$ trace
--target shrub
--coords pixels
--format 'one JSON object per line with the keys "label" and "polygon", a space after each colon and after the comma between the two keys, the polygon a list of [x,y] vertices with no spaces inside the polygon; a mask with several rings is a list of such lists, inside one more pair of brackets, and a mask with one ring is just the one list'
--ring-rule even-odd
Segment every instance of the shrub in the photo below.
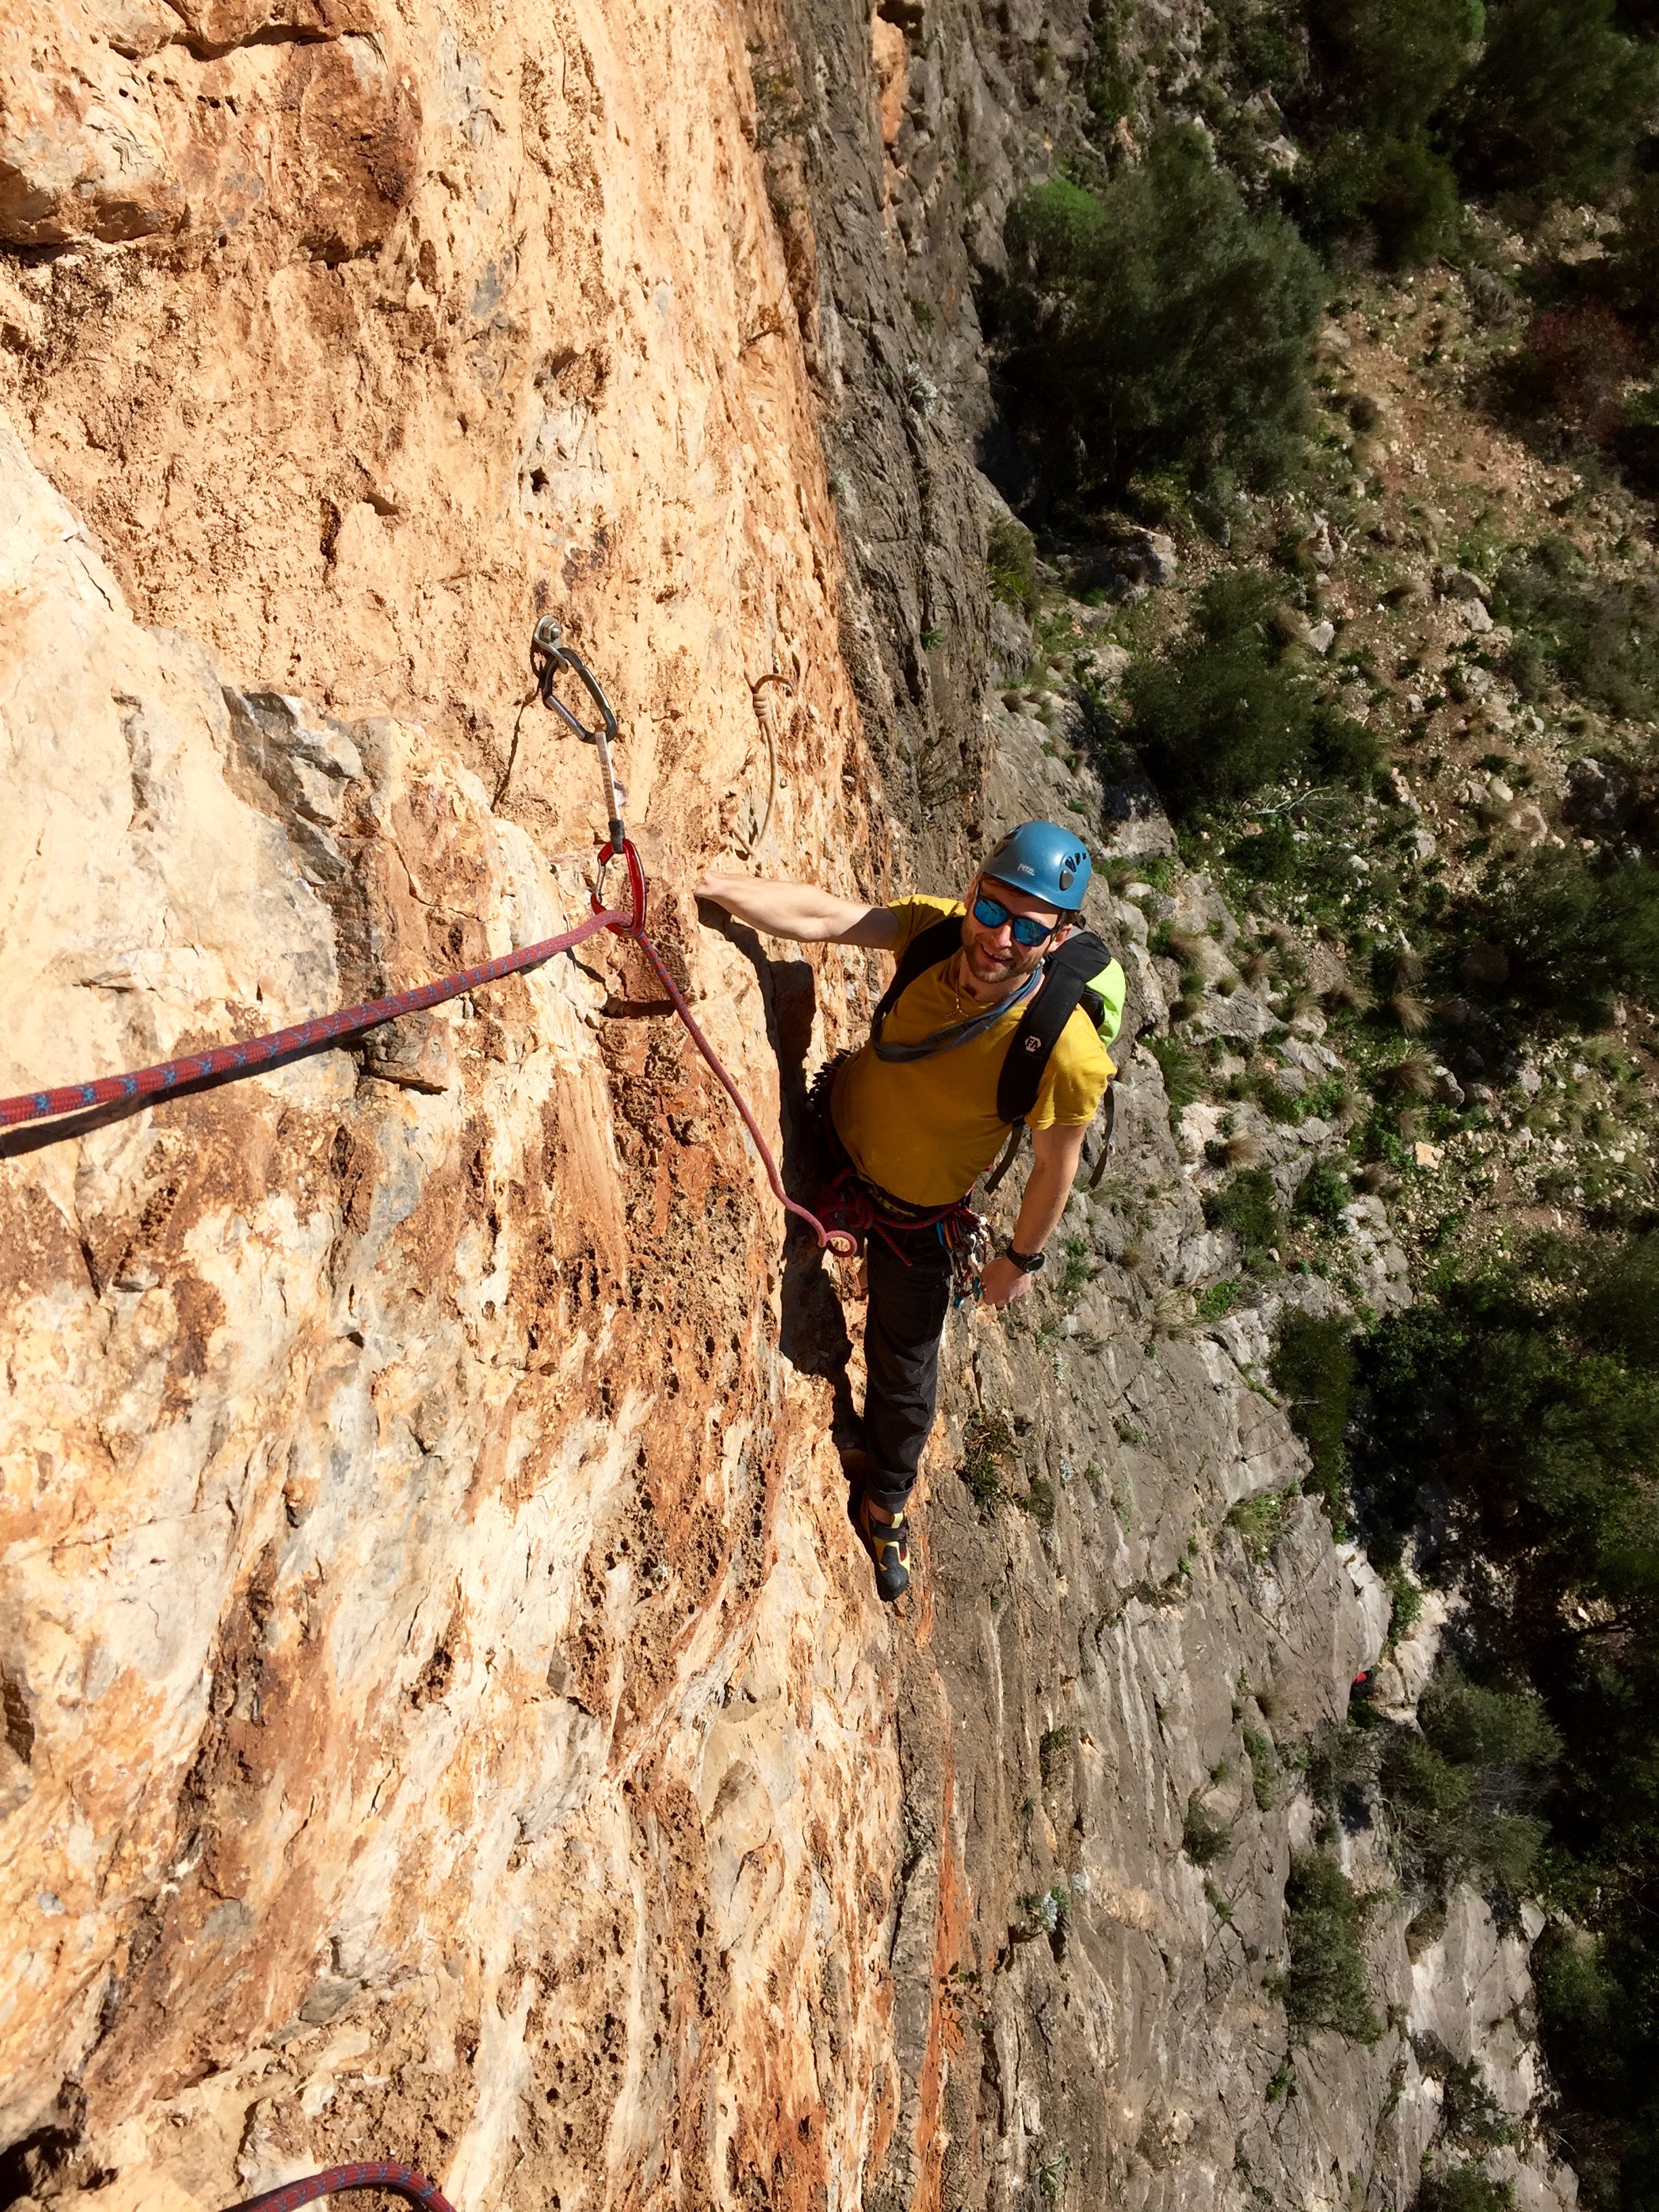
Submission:
{"label": "shrub", "polygon": [[1356,1366],[1349,1328],[1340,1319],[1320,1319],[1288,1309],[1281,1317],[1270,1373],[1285,1401],[1291,1425],[1308,1447],[1313,1464],[1307,1487],[1324,1499],[1334,1522],[1340,1525],[1344,1516],[1348,1464],[1345,1437],[1351,1417]]}
{"label": "shrub", "polygon": [[1248,1557],[1257,1565],[1267,1562],[1288,1517],[1295,1493],[1269,1492],[1239,1502],[1229,1510],[1225,1524],[1239,1531]]}
{"label": "shrub", "polygon": [[1485,2082],[1480,2061],[1473,2057],[1462,2062],[1448,2059],[1442,2064],[1442,2129],[1445,2139],[1464,2147],[1496,2147],[1516,2142],[1519,2131],[1516,2124]]}
{"label": "shrub", "polygon": [[1042,1781],[1045,1787],[1051,1783],[1057,1770],[1069,1758],[1073,1738],[1072,1729],[1066,1725],[1042,1732],[1039,1744],[1039,1769]]}
{"label": "shrub", "polygon": [[1309,40],[1318,88],[1309,106],[1341,125],[1386,137],[1407,137],[1421,131],[1443,104],[1474,59],[1484,24],[1480,0],[1324,0],[1308,10]]}
{"label": "shrub", "polygon": [[1219,1190],[1206,1194],[1203,1200],[1205,1220],[1211,1228],[1224,1228],[1235,1236],[1248,1262],[1263,1258],[1281,1233],[1273,1178],[1266,1169],[1253,1168],[1238,1170]]}
{"label": "shrub", "polygon": [[1312,162],[1297,195],[1297,215],[1312,236],[1326,239],[1358,232],[1367,233],[1376,258],[1390,269],[1420,264],[1449,250],[1457,233],[1460,207],[1455,175],[1449,163],[1419,138],[1370,141],[1356,131],[1332,138]]}
{"label": "shrub", "polygon": [[1390,1620],[1387,1639],[1389,1648],[1408,1635],[1421,1615],[1423,1599],[1422,1588],[1402,1564],[1395,1563],[1383,1577],[1390,1595]]}
{"label": "shrub", "polygon": [[1547,311],[1536,316],[1528,328],[1523,372],[1533,381],[1537,396],[1569,430],[1600,444],[1610,441],[1622,425],[1621,397],[1624,387],[1642,365],[1637,343],[1616,313],[1602,301],[1590,300]]}
{"label": "shrub", "polygon": [[1356,2042],[1371,2045],[1380,2039],[1382,2026],[1369,2002],[1367,1976],[1358,1938],[1364,1910],[1336,1862],[1318,1853],[1304,1853],[1294,1858],[1286,1892],[1290,1967],[1282,1994],[1292,2033],[1300,2036],[1319,2028],[1331,2028]]}
{"label": "shrub", "polygon": [[1292,1210],[1296,1216],[1315,1219],[1328,1228],[1334,1228],[1340,1222],[1343,1207],[1351,1202],[1352,1194],[1349,1181],[1330,1160],[1319,1160],[1309,1170],[1296,1190]]}
{"label": "shrub", "polygon": [[1276,1802],[1275,1783],[1277,1765],[1273,1745],[1265,1735],[1247,1726],[1242,1731],[1242,1740],[1251,1770],[1253,1799],[1258,1809],[1263,1813],[1272,1810]]}
{"label": "shrub", "polygon": [[1183,1109],[1204,1095],[1203,1071],[1195,1054],[1176,1037],[1167,1036],[1148,1040],[1148,1048],[1162,1071],[1165,1086],[1170,1126],[1176,1126]]}
{"label": "shrub", "polygon": [[[1165,662],[1139,664],[1130,672],[1124,688],[1133,711],[1134,743],[1171,812],[1187,817],[1218,801],[1243,799],[1304,769],[1352,781],[1369,775],[1377,758],[1376,738],[1298,680],[1278,657],[1267,623],[1279,591],[1265,572],[1227,571],[1207,583],[1198,602],[1195,631]],[[1249,842],[1267,845],[1271,831]]]}
{"label": "shrub", "polygon": [[1030,1478],[1026,1492],[1018,1501],[1022,1508],[1045,1532],[1052,1528],[1057,1509],[1056,1495],[1053,1484],[1044,1475]]}
{"label": "shrub", "polygon": [[1029,617],[1036,611],[1038,592],[1034,540],[1030,531],[1011,516],[999,516],[992,520],[988,532],[988,566],[993,593],[1010,606]]}
{"label": "shrub", "polygon": [[1620,227],[1610,246],[1602,276],[1602,289],[1615,308],[1650,335],[1659,325],[1659,176],[1650,174],[1637,178],[1620,211]]}
{"label": "shrub", "polygon": [[1424,1698],[1419,1717],[1426,1740],[1446,1759],[1470,1767],[1546,1770],[1560,1756],[1561,1741],[1536,1697],[1486,1689],[1454,1674],[1438,1676]]}
{"label": "shrub", "polygon": [[1521,633],[1525,632],[1551,672],[1564,684],[1616,714],[1645,720],[1659,712],[1659,586],[1637,581],[1607,581],[1590,576],[1575,547],[1561,538],[1541,541],[1523,561],[1508,563],[1498,576],[1492,611]]}
{"label": "shrub", "polygon": [[1477,49],[1483,14],[1478,0],[1323,0],[1306,11],[1310,68],[1304,87],[1291,100],[1291,117],[1310,153],[1288,194],[1304,232],[1322,242],[1358,233],[1387,266],[1421,262],[1449,249],[1455,234],[1459,211],[1456,175],[1426,134],[1432,118],[1465,74]]}
{"label": "shrub", "polygon": [[1205,1869],[1226,1853],[1231,1843],[1231,1831],[1212,1819],[1196,1792],[1188,1798],[1183,1825],[1182,1850],[1195,1866]]}
{"label": "shrub", "polygon": [[1323,287],[1316,260],[1285,217],[1249,212],[1231,178],[1212,166],[1203,134],[1188,126],[1155,138],[1144,161],[1092,193],[1062,179],[1048,183],[1015,204],[1006,228],[1011,272],[988,315],[1001,341],[1013,417],[1056,487],[1085,494],[1122,491],[1136,474],[1172,471],[1197,484],[1231,475],[1264,486],[1279,479],[1297,447],[1305,416],[1307,344],[1320,315]]}
{"label": "shrub", "polygon": [[1607,1026],[1614,995],[1624,992],[1650,1004],[1659,997],[1659,872],[1639,863],[1599,873],[1578,851],[1542,851],[1515,864],[1488,896],[1482,908],[1485,932],[1503,945],[1509,955],[1510,987],[1522,1000],[1577,1028],[1592,1031]]}
{"label": "shrub", "polygon": [[1621,2069],[1609,2059],[1620,2047],[1614,2024],[1623,2000],[1617,1978],[1607,1971],[1602,1944],[1570,1928],[1551,1928],[1534,1951],[1533,1969],[1544,2043],[1553,2069],[1581,2093],[1605,2094]]}
{"label": "shrub", "polygon": [[1548,198],[1584,198],[1601,193],[1626,167],[1656,92],[1655,53],[1617,32],[1613,0],[1487,0],[1485,52],[1462,89],[1455,155],[1461,174],[1476,186]]}
{"label": "shrub", "polygon": [[1256,882],[1285,883],[1297,873],[1299,860],[1297,845],[1289,823],[1281,820],[1265,824],[1258,835],[1242,838],[1226,852],[1229,863],[1242,874]]}
{"label": "shrub", "polygon": [[1003,1498],[1003,1478],[1014,1450],[1014,1437],[1006,1415],[1000,1413],[975,1415],[964,1424],[962,1477],[981,1517],[992,1514]]}
{"label": "shrub", "polygon": [[1415,2212],[1509,2212],[1516,2202],[1512,2183],[1492,2181],[1479,2164],[1467,2162],[1425,2178],[1416,2200]]}
{"label": "shrub", "polygon": [[[1419,1749],[1387,1748],[1383,1779],[1408,1852],[1437,1880],[1468,1867],[1518,1895],[1531,1883],[1585,1925],[1548,1929],[1532,1955],[1546,2051],[1559,2095],[1554,2123],[1583,2183],[1587,2205],[1644,2204],[1659,2118],[1659,2020],[1652,1999],[1659,1978],[1652,1904],[1659,1891],[1659,1231],[1619,1241],[1549,1239],[1516,1261],[1441,1279],[1434,1294],[1378,1324],[1364,1347],[1369,1408],[1364,1485],[1382,1527],[1401,1530],[1418,1518],[1427,1492],[1441,1528],[1430,1570],[1472,1593],[1460,1641],[1502,1657],[1503,1690],[1443,1674],[1424,1699]],[[1442,1810],[1468,1784],[1461,1810]]]}

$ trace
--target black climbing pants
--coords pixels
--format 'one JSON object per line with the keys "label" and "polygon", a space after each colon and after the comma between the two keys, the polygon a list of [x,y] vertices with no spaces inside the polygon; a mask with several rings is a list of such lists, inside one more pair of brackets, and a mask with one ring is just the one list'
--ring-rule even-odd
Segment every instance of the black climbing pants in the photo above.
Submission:
{"label": "black climbing pants", "polygon": [[867,1377],[864,1423],[871,1469],[866,1486],[873,1502],[892,1514],[902,1510],[916,1480],[920,1457],[933,1420],[937,1399],[939,1341],[951,1297],[951,1257],[933,1225],[908,1231],[890,1231],[905,1252],[902,1260],[880,1234],[870,1234],[866,1247],[869,1297],[865,1345]]}

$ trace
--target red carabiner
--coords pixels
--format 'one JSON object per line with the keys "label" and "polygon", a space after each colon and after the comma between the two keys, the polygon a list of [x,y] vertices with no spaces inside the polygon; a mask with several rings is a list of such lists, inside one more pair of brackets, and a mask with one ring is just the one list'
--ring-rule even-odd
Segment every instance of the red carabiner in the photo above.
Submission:
{"label": "red carabiner", "polygon": [[[622,854],[627,866],[632,910],[630,919],[625,923],[613,923],[611,927],[617,933],[638,937],[644,928],[647,908],[647,889],[641,864],[632,841],[624,837]],[[617,854],[612,843],[607,841],[599,854],[599,882],[603,887],[605,872]],[[599,889],[591,895],[592,909],[597,914],[606,911]]]}

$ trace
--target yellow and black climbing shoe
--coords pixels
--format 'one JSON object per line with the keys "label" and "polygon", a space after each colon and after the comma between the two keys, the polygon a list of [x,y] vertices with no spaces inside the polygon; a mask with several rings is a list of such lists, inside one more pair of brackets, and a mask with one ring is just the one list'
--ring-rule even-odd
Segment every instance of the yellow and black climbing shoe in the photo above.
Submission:
{"label": "yellow and black climbing shoe", "polygon": [[902,1514],[890,1524],[878,1520],[871,1513],[867,1497],[859,1497],[854,1524],[873,1565],[878,1593],[884,1602],[893,1602],[908,1591],[909,1585],[908,1528]]}

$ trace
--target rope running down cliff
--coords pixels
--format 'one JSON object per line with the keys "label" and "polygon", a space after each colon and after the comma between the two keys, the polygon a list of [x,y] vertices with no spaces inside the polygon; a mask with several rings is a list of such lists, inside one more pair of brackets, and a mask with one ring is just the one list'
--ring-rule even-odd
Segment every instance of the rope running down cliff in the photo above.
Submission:
{"label": "rope running down cliff", "polygon": [[[601,906],[599,889],[593,891],[592,917],[555,937],[421,986],[239,1043],[156,1064],[144,1069],[0,1100],[0,1130],[90,1108],[161,1093],[217,1075],[240,1076],[304,1050],[365,1032],[401,1016],[425,1010],[511,975],[534,969],[607,929],[636,942],[701,1054],[737,1109],[763,1162],[773,1193],[783,1208],[811,1227],[821,1247],[849,1255],[856,1249],[851,1237],[829,1231],[815,1214],[787,1196],[774,1156],[748,1106],[696,1021],[656,945],[645,933],[647,884],[636,849],[627,837],[620,812],[622,793],[612,775],[608,744],[617,727],[604,694],[579,657],[562,645],[556,624],[538,623],[532,656],[544,703],[554,708],[580,737],[598,745],[611,837],[599,855],[600,888],[611,860],[623,860],[629,878],[629,910]],[[590,732],[551,691],[553,678],[562,666],[576,672],[601,708],[603,727]],[[291,2212],[273,2200],[270,2212]]]}
{"label": "rope running down cliff", "polygon": [[229,2208],[231,2212],[300,2212],[300,2208],[319,2198],[356,2189],[381,2189],[399,2196],[427,2212],[454,2212],[453,2207],[434,2183],[415,2167],[389,2161],[365,2161],[341,2166],[299,2179]]}

